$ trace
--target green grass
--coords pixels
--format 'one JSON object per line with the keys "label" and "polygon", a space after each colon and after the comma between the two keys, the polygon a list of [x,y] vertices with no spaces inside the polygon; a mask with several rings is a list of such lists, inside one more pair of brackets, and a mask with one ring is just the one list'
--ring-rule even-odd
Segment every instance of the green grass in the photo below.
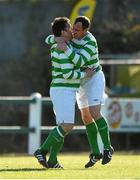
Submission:
{"label": "green grass", "polygon": [[84,166],[88,159],[88,154],[86,153],[79,153],[75,154],[61,154],[58,159],[64,167],[64,170],[52,169],[44,169],[38,164],[36,159],[34,157],[30,156],[15,156],[17,155],[11,156],[1,156],[0,159],[0,179],[4,178],[4,179],[8,178],[13,179],[11,178],[18,179],[72,179],[140,179],[140,155],[124,154],[114,154],[112,161],[106,165],[101,165],[101,162],[99,162],[93,167],[89,169],[85,169]]}

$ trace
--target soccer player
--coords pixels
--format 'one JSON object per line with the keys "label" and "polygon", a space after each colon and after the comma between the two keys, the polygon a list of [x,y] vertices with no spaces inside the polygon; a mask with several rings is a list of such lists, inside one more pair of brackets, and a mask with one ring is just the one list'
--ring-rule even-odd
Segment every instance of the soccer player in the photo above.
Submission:
{"label": "soccer player", "polygon": [[[85,168],[92,167],[97,161],[101,159],[100,151],[98,146],[97,139],[97,131],[100,134],[104,147],[102,162],[103,165],[108,163],[112,159],[112,155],[114,151],[113,147],[111,146],[108,125],[106,120],[101,113],[101,105],[104,104],[105,90],[105,78],[99,61],[98,46],[95,37],[89,32],[90,26],[90,21],[87,17],[83,16],[78,16],[75,20],[73,27],[73,33],[74,39],[72,39],[71,44],[75,50],[69,48],[66,43],[63,43],[57,39],[59,49],[64,51],[67,57],[71,58],[73,63],[75,64],[75,67],[83,69],[89,68],[93,68],[96,72],[92,77],[83,79],[80,84],[80,88],[77,94],[77,100],[78,106],[81,112],[82,119],[86,127],[87,134],[91,150],[89,162],[85,166]],[[54,39],[51,35],[48,38],[49,43],[53,43]]]}
{"label": "soccer player", "polygon": [[[57,49],[57,45],[55,42],[51,47],[52,74],[52,80],[50,90],[50,95],[53,105],[56,116],[56,121],[57,125],[49,134],[47,138],[44,143],[40,146],[40,148],[35,151],[34,155],[37,159],[41,165],[47,168],[62,168],[62,166],[58,163],[57,156],[63,145],[65,136],[71,131],[74,125],[75,108],[76,98],[76,92],[78,89],[80,85],[80,79],[90,76],[94,73],[93,71],[88,69],[84,71],[80,71],[80,68],[76,68],[72,62],[70,58],[65,55],[64,52]],[[59,17],[54,19],[52,23],[52,29],[54,36],[59,37],[63,37],[65,42],[68,46],[71,50],[72,47],[69,42],[70,39],[72,39],[72,33],[70,21],[65,17]],[[47,153],[51,153],[47,162],[46,158]]]}

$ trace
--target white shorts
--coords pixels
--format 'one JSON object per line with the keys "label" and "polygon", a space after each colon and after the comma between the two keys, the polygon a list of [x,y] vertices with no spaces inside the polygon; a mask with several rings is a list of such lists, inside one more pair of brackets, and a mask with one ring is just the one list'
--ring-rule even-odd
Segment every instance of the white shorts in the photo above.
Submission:
{"label": "white shorts", "polygon": [[76,91],[78,90],[71,89],[69,88],[67,89],[50,88],[50,96],[53,104],[54,110],[54,112],[56,116],[56,122],[58,125],[62,123],[67,123],[74,124],[75,116],[75,111],[76,95]]}
{"label": "white shorts", "polygon": [[76,95],[77,102],[79,109],[85,108],[91,106],[93,106],[101,104],[101,105],[104,104],[105,98],[105,80],[104,73],[101,71],[99,71],[91,77],[90,78],[86,78],[81,81],[81,84],[78,93]]}

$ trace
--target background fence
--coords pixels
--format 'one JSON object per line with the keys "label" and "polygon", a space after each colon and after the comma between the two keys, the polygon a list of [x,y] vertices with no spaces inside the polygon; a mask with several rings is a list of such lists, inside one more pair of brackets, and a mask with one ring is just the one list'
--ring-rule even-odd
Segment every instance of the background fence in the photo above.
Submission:
{"label": "background fence", "polygon": [[[28,127],[16,126],[0,126],[0,133],[11,133],[28,134],[28,154],[33,154],[33,153],[39,146],[41,142],[41,134],[44,133],[49,133],[53,126],[41,126],[42,114],[42,105],[51,105],[52,103],[49,97],[42,97],[41,94],[37,93],[33,93],[30,97],[0,97],[0,104],[25,104],[29,105],[29,118]],[[102,110],[103,114],[107,117],[109,121],[110,131],[114,133],[119,133],[123,132],[128,133],[140,133],[140,115],[137,116],[139,117],[135,117],[135,114],[139,113],[139,109],[140,105],[140,99],[133,99],[123,98],[119,99],[113,98],[107,98],[106,103]],[[80,125],[81,126],[75,126],[73,132],[74,133],[85,133],[85,127]],[[133,109],[128,108],[128,112],[129,116],[125,117],[127,109],[123,110],[123,105],[125,109],[127,104],[128,105],[132,105]],[[102,148],[102,144],[100,138],[99,139],[99,143],[101,148]],[[130,144],[130,141],[128,137],[127,140],[127,144]],[[134,116],[129,117],[131,116],[130,112],[132,112]]]}

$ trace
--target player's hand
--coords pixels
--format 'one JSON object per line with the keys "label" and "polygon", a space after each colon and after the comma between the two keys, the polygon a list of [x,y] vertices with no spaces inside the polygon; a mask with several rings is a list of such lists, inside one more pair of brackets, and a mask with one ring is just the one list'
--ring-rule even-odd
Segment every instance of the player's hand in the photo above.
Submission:
{"label": "player's hand", "polygon": [[64,38],[62,37],[55,37],[55,41],[58,43],[62,43],[65,42]]}
{"label": "player's hand", "polygon": [[90,77],[91,76],[94,74],[95,74],[96,70],[94,69],[87,68],[85,71],[86,73],[86,77]]}
{"label": "player's hand", "polygon": [[57,43],[57,49],[61,50],[62,51],[66,51],[67,49],[67,45],[64,41],[63,43]]}

